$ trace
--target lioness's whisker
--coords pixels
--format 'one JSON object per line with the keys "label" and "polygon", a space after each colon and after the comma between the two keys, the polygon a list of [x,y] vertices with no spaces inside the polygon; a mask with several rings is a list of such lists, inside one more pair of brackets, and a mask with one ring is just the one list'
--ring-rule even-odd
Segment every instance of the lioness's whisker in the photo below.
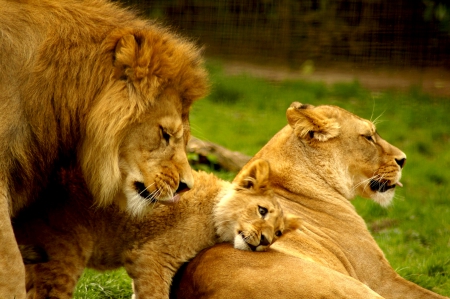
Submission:
{"label": "lioness's whisker", "polygon": [[368,185],[369,187],[370,182],[372,179],[373,178],[369,178],[367,179],[366,179],[362,181],[357,184],[352,188],[352,192],[356,191],[357,188],[362,185],[365,184],[364,188],[363,189],[363,193]]}
{"label": "lioness's whisker", "polygon": [[377,117],[371,122],[375,125],[376,125],[382,122],[383,121],[379,120],[381,116],[385,113],[386,110],[384,111]]}

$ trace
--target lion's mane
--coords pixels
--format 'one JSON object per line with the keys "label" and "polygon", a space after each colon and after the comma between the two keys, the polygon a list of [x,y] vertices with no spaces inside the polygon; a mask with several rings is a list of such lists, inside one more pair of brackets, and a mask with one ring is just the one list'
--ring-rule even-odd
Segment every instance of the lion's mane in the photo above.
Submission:
{"label": "lion's mane", "polygon": [[108,204],[119,188],[120,176],[118,161],[118,149],[130,124],[138,122],[143,115],[151,113],[152,105],[163,105],[165,90],[177,93],[182,101],[182,113],[186,134],[189,134],[188,115],[191,104],[206,93],[208,85],[199,49],[192,43],[170,32],[157,24],[138,18],[135,13],[102,0],[68,1],[48,0],[19,3],[2,0],[0,12],[0,115],[0,138],[2,142],[0,150],[0,183],[10,203],[10,213],[13,214],[35,197],[40,189],[47,184],[48,178],[61,164],[80,164],[89,188],[98,204]]}

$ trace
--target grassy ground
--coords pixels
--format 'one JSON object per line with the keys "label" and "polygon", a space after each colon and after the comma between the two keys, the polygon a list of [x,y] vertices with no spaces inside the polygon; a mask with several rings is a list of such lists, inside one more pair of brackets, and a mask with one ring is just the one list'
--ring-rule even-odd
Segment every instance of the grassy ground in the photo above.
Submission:
{"label": "grassy ground", "polygon": [[[363,89],[357,82],[330,86],[319,83],[308,83],[296,81],[271,83],[244,75],[231,77],[225,76],[219,63],[210,61],[209,66],[213,82],[213,89],[210,97],[195,104],[191,114],[193,136],[214,142],[252,156],[280,129],[286,124],[285,111],[292,101],[313,104],[332,104],[340,106],[358,115],[378,122],[377,128],[383,138],[402,149],[408,157],[402,180],[404,188],[398,190],[393,204],[385,210],[367,199],[357,199],[353,202],[358,211],[365,219],[375,238],[394,268],[405,278],[443,295],[450,296],[450,170],[450,98],[431,98],[413,88],[407,93],[386,92],[376,93]],[[123,269],[103,274],[86,270],[78,286],[75,298],[129,298],[131,294],[130,281]],[[225,178],[232,178],[234,174],[218,173]]]}

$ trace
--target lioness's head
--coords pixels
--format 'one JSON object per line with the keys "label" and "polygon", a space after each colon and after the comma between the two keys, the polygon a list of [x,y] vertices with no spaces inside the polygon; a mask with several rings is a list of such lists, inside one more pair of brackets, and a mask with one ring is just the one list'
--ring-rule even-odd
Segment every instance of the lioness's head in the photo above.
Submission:
{"label": "lioness's head", "polygon": [[295,230],[301,226],[301,221],[297,216],[291,215],[284,215],[281,207],[275,197],[269,185],[269,163],[261,159],[257,159],[246,165],[240,173],[236,176],[230,189],[226,190],[214,211],[214,219],[218,235],[222,241],[233,242],[235,248],[243,250],[260,251],[264,251],[274,242],[285,233],[291,230]]}
{"label": "lioness's head", "polygon": [[[143,214],[147,207],[152,207],[154,202],[171,203],[179,199],[178,192],[190,187],[194,184],[192,175],[185,152],[185,147],[190,136],[189,111],[193,102],[206,94],[208,88],[207,75],[198,49],[191,43],[159,27],[150,25],[141,29],[119,29],[111,33],[103,42],[103,67],[98,72],[109,80],[93,102],[86,119],[86,131],[81,149],[81,164],[86,181],[98,204],[108,204],[118,196],[132,214]],[[92,76],[100,76],[96,72]]]}
{"label": "lioness's head", "polygon": [[361,118],[339,107],[325,105],[316,107],[295,102],[287,109],[287,116],[288,122],[302,147],[306,148],[311,160],[317,163],[317,169],[321,169],[323,178],[337,190],[350,199],[357,195],[370,198],[384,206],[389,204],[393,198],[396,186],[402,186],[400,180],[403,167],[406,161],[406,155],[401,151],[381,138],[372,122]]}

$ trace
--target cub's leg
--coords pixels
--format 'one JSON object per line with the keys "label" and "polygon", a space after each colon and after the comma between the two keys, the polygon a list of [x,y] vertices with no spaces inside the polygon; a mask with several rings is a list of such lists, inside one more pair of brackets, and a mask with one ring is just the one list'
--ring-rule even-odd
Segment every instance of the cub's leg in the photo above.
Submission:
{"label": "cub's leg", "polygon": [[53,298],[68,299],[72,298],[76,284],[83,271],[84,267],[81,263],[77,265],[74,261],[69,262],[53,261],[46,263],[27,266],[27,298],[40,299]]}
{"label": "cub's leg", "polygon": [[179,267],[181,266],[182,262],[179,262],[177,258],[165,253],[152,250],[145,250],[135,251],[125,257],[125,268],[128,274],[133,280],[133,290],[134,292],[133,299],[145,299],[149,298],[160,299],[168,299],[172,278]]}
{"label": "cub's leg", "polygon": [[27,283],[27,298],[38,299],[52,298],[67,299],[72,298],[74,290],[79,279],[85,268],[91,251],[93,247],[93,243],[86,233],[82,239],[83,234],[77,235],[67,235],[52,234],[53,240],[52,242],[47,241],[44,248],[50,259],[48,262],[39,264],[27,265],[26,269]]}
{"label": "cub's leg", "polygon": [[25,271],[21,256],[14,234],[11,223],[6,193],[0,178],[0,257],[0,298],[9,299],[25,299]]}

